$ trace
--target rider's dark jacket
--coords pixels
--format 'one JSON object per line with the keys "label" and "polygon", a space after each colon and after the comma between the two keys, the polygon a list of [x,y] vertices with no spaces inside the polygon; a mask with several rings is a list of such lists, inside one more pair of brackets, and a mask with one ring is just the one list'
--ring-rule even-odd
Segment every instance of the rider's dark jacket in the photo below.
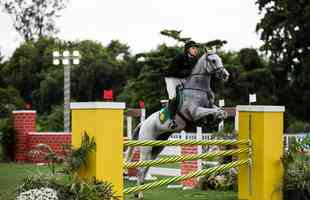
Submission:
{"label": "rider's dark jacket", "polygon": [[197,59],[198,58],[189,56],[187,53],[184,53],[177,55],[172,61],[169,66],[165,69],[164,74],[165,78],[166,77],[185,78],[189,76],[191,72],[197,61]]}

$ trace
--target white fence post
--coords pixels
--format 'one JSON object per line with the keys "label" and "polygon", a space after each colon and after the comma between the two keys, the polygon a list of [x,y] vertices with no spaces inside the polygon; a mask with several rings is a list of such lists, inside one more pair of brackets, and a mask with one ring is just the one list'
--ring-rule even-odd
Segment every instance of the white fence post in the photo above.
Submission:
{"label": "white fence post", "polygon": [[[202,137],[202,127],[197,127],[196,130],[197,133],[196,140],[200,140],[204,139]],[[202,161],[200,158],[197,163],[198,170],[201,170],[202,168]],[[202,146],[200,145],[198,146],[197,147],[197,153],[198,155],[202,154]]]}

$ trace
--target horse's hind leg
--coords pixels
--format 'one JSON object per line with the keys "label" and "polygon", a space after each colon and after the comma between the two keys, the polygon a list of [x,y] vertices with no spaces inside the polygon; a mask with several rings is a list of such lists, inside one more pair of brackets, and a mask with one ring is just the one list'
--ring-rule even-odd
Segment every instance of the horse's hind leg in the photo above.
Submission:
{"label": "horse's hind leg", "polygon": [[[126,152],[126,156],[125,161],[127,162],[131,162],[133,157],[133,151],[135,147],[128,147]],[[131,140],[138,140],[139,136],[139,131],[141,127],[141,123],[137,125],[133,132],[132,138],[128,138]]]}
{"label": "horse's hind leg", "polygon": [[[146,160],[153,160],[157,158],[157,157],[164,148],[165,147],[159,146],[157,147],[152,147],[154,148],[148,147],[148,148],[144,155],[144,157],[141,157],[141,161]],[[138,185],[143,185],[144,183],[145,178],[148,172],[150,167],[146,167],[144,168],[139,168],[138,175]],[[143,193],[141,192],[139,192],[138,197],[139,199],[143,199]]]}
{"label": "horse's hind leg", "polygon": [[[140,161],[151,160],[152,158],[152,147],[140,147]],[[138,168],[138,177],[137,182],[138,186],[141,185],[143,185],[145,180],[146,175],[149,169],[149,167]],[[143,194],[143,192],[139,192],[138,197],[140,199],[144,199]]]}

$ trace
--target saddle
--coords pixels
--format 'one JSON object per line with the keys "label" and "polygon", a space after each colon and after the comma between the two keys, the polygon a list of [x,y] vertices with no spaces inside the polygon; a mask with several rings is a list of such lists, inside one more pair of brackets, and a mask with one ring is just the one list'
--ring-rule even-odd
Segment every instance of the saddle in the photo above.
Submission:
{"label": "saddle", "polygon": [[[176,104],[174,105],[177,109],[177,110],[176,114],[182,118],[186,123],[185,131],[190,132],[191,132],[195,131],[197,126],[203,127],[207,127],[208,129],[212,129],[217,128],[218,124],[221,120],[216,118],[212,115],[207,116],[207,119],[194,121],[186,118],[180,111],[180,110],[183,105],[183,93],[184,85],[182,84],[177,86],[176,91],[176,97],[175,101],[172,102]],[[171,116],[171,112],[168,107],[168,105],[160,110],[159,119],[161,123],[165,123]],[[213,98],[212,94],[208,94],[208,96],[209,100],[212,95]]]}

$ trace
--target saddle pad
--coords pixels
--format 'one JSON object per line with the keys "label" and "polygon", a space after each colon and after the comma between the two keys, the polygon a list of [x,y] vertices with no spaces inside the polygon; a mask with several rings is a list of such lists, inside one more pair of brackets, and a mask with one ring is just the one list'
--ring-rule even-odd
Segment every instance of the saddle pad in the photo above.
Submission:
{"label": "saddle pad", "polygon": [[166,107],[162,108],[159,112],[159,120],[161,123],[162,124],[166,122],[170,117],[171,115],[169,110],[168,107]]}
{"label": "saddle pad", "polygon": [[[171,113],[167,106],[163,108],[162,108],[159,113],[159,119],[162,124],[164,123],[169,119],[171,119]],[[178,111],[181,107],[183,103],[183,95],[182,88],[183,88],[182,86],[178,86],[176,89],[177,96],[176,97],[176,102],[178,109]]]}

